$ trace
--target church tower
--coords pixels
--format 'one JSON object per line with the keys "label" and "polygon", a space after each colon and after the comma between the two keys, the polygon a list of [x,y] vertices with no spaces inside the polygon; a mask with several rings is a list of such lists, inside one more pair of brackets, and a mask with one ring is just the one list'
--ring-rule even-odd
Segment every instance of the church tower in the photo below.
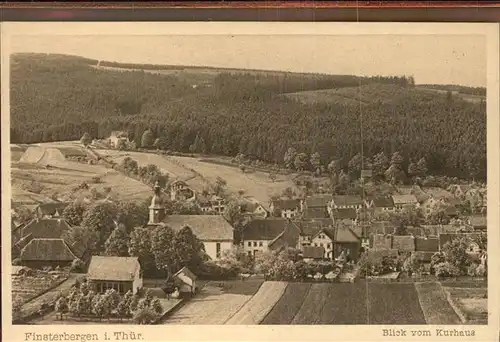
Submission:
{"label": "church tower", "polygon": [[160,224],[165,217],[165,208],[163,199],[161,193],[161,189],[158,181],[155,182],[154,189],[154,194],[151,203],[149,207],[149,220],[148,224]]}

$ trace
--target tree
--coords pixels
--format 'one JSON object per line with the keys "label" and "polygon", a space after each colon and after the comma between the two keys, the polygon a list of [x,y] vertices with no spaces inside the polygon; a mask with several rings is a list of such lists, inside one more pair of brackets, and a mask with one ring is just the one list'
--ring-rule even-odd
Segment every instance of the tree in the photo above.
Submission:
{"label": "tree", "polygon": [[116,208],[112,205],[108,203],[99,203],[92,205],[85,213],[81,225],[89,229],[94,232],[98,233],[99,237],[98,248],[102,248],[105,242],[112,230],[115,226],[113,219],[116,215]]}
{"label": "tree", "polygon": [[154,142],[154,138],[153,133],[149,130],[145,130],[141,138],[141,147],[146,148],[151,148]]}
{"label": "tree", "polygon": [[94,250],[98,249],[100,239],[99,232],[90,227],[84,226],[73,226],[68,230],[63,233],[63,239],[68,242],[72,244],[76,243],[77,244],[85,247],[85,249]]}
{"label": "tree", "polygon": [[223,216],[234,228],[238,230],[241,229],[244,222],[244,219],[242,214],[241,211],[240,203],[238,201],[234,200],[230,200],[226,205],[226,207],[224,211]]}
{"label": "tree", "polygon": [[306,168],[308,159],[307,156],[308,155],[304,153],[301,153],[297,154],[294,160],[294,165],[296,170],[301,171],[302,171]]}
{"label": "tree", "polygon": [[150,306],[157,315],[159,315],[163,313],[163,307],[161,303],[158,298],[154,298],[151,302]]}
{"label": "tree", "polygon": [[290,199],[292,199],[296,197],[296,194],[291,187],[288,187],[284,189],[282,193],[283,195],[284,196]]}
{"label": "tree", "polygon": [[385,171],[385,176],[386,180],[392,184],[396,184],[400,182],[403,178],[404,177],[404,173],[401,169],[397,164],[391,164],[389,168]]}
{"label": "tree", "polygon": [[422,157],[417,163],[417,168],[419,177],[420,176],[425,176],[427,173],[428,172],[427,163],[424,157]]}
{"label": "tree", "polygon": [[387,156],[386,156],[384,152],[380,152],[374,156],[372,165],[373,171],[374,176],[383,177],[384,177],[385,173],[389,166],[389,160]]}
{"label": "tree", "polygon": [[402,156],[399,152],[394,152],[391,157],[390,165],[396,165],[400,167],[401,167],[402,163],[404,162],[404,158]]}
{"label": "tree", "polygon": [[129,256],[128,249],[130,239],[127,233],[127,229],[123,224],[119,224],[113,231],[108,238],[105,243],[105,255],[110,256],[115,256],[124,257]]}
{"label": "tree", "polygon": [[69,309],[67,301],[65,297],[64,296],[60,296],[58,300],[56,301],[55,305],[55,309],[56,313],[60,315],[60,320],[64,319],[63,318],[63,315],[67,313]]}
{"label": "tree", "polygon": [[310,163],[313,168],[313,170],[319,173],[321,172],[321,158],[319,153],[317,152],[315,152],[315,153],[311,155],[310,162]]}
{"label": "tree", "polygon": [[160,138],[156,138],[153,144],[154,147],[159,150],[161,146],[161,142]]}
{"label": "tree", "polygon": [[77,258],[75,258],[72,263],[70,268],[71,272],[78,273],[84,273],[85,265],[85,264],[81,259]]}
{"label": "tree", "polygon": [[297,154],[296,148],[290,147],[285,154],[284,159],[285,167],[289,169],[294,169],[295,165],[295,161]]}
{"label": "tree", "polygon": [[213,186],[213,191],[215,195],[219,196],[223,195],[227,185],[227,183],[223,178],[219,177],[218,176],[215,183]]}
{"label": "tree", "polygon": [[156,265],[155,256],[152,250],[151,242],[151,238],[152,232],[157,229],[138,227],[140,228],[136,228],[131,232],[129,246],[129,254],[132,256],[138,257],[145,274],[148,275],[154,275],[156,271]]}
{"label": "tree", "polygon": [[80,141],[85,147],[86,147],[92,143],[92,138],[86,131],[81,138]]}
{"label": "tree", "polygon": [[140,202],[134,201],[122,201],[117,203],[117,211],[116,222],[125,226],[127,232],[130,232],[133,228],[143,226],[148,220],[149,211],[147,203]]}
{"label": "tree", "polygon": [[452,240],[444,245],[442,249],[446,262],[460,270],[461,274],[465,274],[467,269],[471,262],[469,255],[467,252],[471,241],[469,237],[460,237]]}
{"label": "tree", "polygon": [[115,145],[115,148],[118,150],[126,150],[128,148],[127,143],[124,139],[118,139]]}
{"label": "tree", "polygon": [[145,308],[138,309],[135,313],[133,319],[136,324],[143,325],[152,324],[157,320],[158,316],[152,308],[148,307],[143,307]]}
{"label": "tree", "polygon": [[331,160],[327,167],[328,172],[333,176],[337,176],[341,169],[340,162],[337,160]]}
{"label": "tree", "polygon": [[445,209],[441,207],[439,207],[434,210],[433,209],[429,215],[428,214],[427,220],[428,224],[435,225],[446,225],[450,223],[450,219],[449,218],[446,214]]}
{"label": "tree", "polygon": [[354,156],[351,159],[348,164],[348,170],[350,175],[354,178],[358,178],[360,174],[361,170],[362,158],[360,153],[359,153]]}
{"label": "tree", "polygon": [[85,204],[81,202],[75,201],[66,206],[64,210],[63,211],[62,215],[67,221],[71,226],[77,226],[81,224],[82,223],[84,214],[86,210],[86,206]]}
{"label": "tree", "polygon": [[203,243],[200,241],[192,231],[190,227],[186,226],[175,233],[173,242],[175,247],[174,254],[176,259],[175,264],[178,269],[185,266],[194,272],[198,271],[203,262],[203,256],[205,251]]}

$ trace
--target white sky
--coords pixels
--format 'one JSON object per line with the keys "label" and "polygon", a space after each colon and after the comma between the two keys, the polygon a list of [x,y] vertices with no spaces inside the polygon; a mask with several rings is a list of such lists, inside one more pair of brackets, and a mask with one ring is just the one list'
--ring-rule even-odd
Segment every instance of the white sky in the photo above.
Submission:
{"label": "white sky", "polygon": [[474,86],[486,86],[486,37],[481,35],[384,35],[233,35],[75,35],[35,35],[11,36],[11,52],[37,52],[71,54],[96,59],[121,62],[184,65],[193,65],[325,73],[331,74],[380,75],[413,75],[418,83],[458,84]]}

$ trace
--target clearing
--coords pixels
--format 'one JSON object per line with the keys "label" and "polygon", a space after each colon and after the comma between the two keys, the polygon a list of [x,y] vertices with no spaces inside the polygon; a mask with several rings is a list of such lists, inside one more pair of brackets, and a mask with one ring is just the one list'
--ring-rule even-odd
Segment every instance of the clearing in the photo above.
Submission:
{"label": "clearing", "polygon": [[88,164],[67,159],[76,158],[86,158],[87,155],[85,149],[74,142],[62,142],[49,144],[29,145],[17,162],[13,161],[11,167],[12,200],[14,205],[23,205],[30,206],[50,202],[50,198],[76,195],[69,190],[85,182],[90,188],[94,188],[99,192],[104,192],[105,188],[110,188],[112,197],[120,199],[145,199],[151,194],[151,189],[140,181],[127,177],[116,171],[99,164]]}
{"label": "clearing", "polygon": [[218,282],[210,282],[205,285],[196,296],[192,298],[165,320],[162,324],[223,324],[241,308],[259,289],[263,280],[251,278],[245,281],[223,281],[223,287],[220,287]]}

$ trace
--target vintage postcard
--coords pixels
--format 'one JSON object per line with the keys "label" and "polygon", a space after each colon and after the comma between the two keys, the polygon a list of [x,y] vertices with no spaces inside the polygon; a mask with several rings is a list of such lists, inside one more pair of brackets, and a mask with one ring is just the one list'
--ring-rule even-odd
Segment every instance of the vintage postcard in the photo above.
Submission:
{"label": "vintage postcard", "polygon": [[499,32],[497,24],[311,23],[31,23],[2,23],[2,199],[3,333],[6,341],[291,340],[344,340],[493,341],[498,339],[499,107]]}

